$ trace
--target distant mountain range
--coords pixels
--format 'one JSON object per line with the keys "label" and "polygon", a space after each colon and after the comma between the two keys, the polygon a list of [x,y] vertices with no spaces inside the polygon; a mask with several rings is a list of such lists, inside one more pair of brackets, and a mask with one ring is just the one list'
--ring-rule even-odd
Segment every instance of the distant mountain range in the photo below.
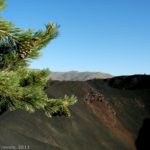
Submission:
{"label": "distant mountain range", "polygon": [[68,81],[84,81],[92,79],[101,79],[112,78],[112,75],[107,73],[97,72],[82,72],[74,71],[71,71],[67,72],[51,72],[50,77],[52,80]]}

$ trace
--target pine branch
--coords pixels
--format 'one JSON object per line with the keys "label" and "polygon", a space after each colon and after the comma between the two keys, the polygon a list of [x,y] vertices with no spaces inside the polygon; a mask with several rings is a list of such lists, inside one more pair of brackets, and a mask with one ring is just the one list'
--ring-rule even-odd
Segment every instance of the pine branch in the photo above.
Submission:
{"label": "pine branch", "polygon": [[[49,74],[49,70],[44,70],[40,71],[36,70],[31,70],[27,68],[28,64],[29,64],[29,60],[34,59],[39,57],[41,49],[44,47],[53,39],[58,35],[58,26],[51,23],[48,23],[45,30],[39,30],[36,32],[30,29],[26,31],[22,30],[23,29],[18,28],[10,22],[4,20],[0,18],[0,115],[5,109],[14,110],[21,109],[29,112],[33,112],[39,109],[43,110],[45,114],[49,117],[56,113],[60,113],[69,117],[70,116],[69,107],[77,102],[77,98],[74,96],[69,97],[65,95],[63,98],[55,99],[49,99],[45,93],[44,90],[46,86],[47,81]],[[0,0],[0,11],[5,7],[5,0]]]}
{"label": "pine branch", "polygon": [[0,29],[0,35],[2,36],[3,35],[13,38],[14,40],[18,40],[18,38],[10,33],[9,33],[5,31]]}

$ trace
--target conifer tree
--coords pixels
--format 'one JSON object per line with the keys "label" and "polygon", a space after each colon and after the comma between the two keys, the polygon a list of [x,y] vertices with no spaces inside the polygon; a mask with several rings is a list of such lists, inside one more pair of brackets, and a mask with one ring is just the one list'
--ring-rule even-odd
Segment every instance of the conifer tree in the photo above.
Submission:
{"label": "conifer tree", "polygon": [[[39,57],[41,49],[44,47],[53,39],[58,35],[57,27],[58,26],[52,23],[48,23],[45,27],[45,30],[41,30],[35,31],[29,29],[25,31],[17,27],[10,22],[5,20],[1,16],[0,21],[0,114],[6,109],[13,110],[20,109],[25,110],[29,112],[33,112],[38,109],[43,110],[46,116],[50,117],[54,114],[59,113],[67,115],[65,116],[70,116],[70,113],[68,107],[74,104],[77,100],[75,96],[70,96],[72,97],[65,96],[59,99],[49,99],[44,91],[48,78],[49,73],[50,73],[48,69],[39,71],[40,70],[32,70],[28,68],[30,61]],[[5,8],[6,4],[5,5],[5,0],[0,0],[0,11]]]}

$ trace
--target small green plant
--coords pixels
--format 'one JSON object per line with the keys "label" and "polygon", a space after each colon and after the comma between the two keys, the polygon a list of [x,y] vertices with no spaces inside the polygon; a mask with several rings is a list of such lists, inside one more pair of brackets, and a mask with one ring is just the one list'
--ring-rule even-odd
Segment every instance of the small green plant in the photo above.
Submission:
{"label": "small green plant", "polygon": [[[39,30],[35,32],[29,29],[30,30],[25,31],[17,27],[9,21],[5,21],[4,19],[0,18],[0,113],[7,109],[12,110],[20,109],[25,110],[29,112],[33,112],[38,109],[43,110],[46,116],[51,117],[55,113],[60,112],[65,115],[70,117],[69,106],[77,102],[77,98],[74,96],[69,97],[65,96],[59,99],[49,99],[44,91],[48,78],[49,73],[50,73],[48,69],[44,70],[32,70],[27,68],[31,60],[39,57],[41,49],[44,47],[53,39],[58,35],[57,25],[50,23],[47,24],[45,30]],[[6,5],[4,0],[0,0],[0,10],[2,10]]]}

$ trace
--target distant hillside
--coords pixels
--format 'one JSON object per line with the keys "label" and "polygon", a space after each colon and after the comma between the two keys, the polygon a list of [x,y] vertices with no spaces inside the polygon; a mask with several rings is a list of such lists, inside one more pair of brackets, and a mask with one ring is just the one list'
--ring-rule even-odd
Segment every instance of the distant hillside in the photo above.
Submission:
{"label": "distant hillside", "polygon": [[[78,103],[71,108],[72,118],[57,115],[52,118],[47,118],[40,110],[35,113],[29,113],[19,110],[11,112],[8,111],[0,116],[0,147],[4,149],[8,148],[3,146],[13,145],[17,147],[18,145],[29,146],[31,150],[137,150],[146,150],[150,150],[150,128],[149,130],[150,122],[150,76],[140,75],[136,75],[132,76],[122,76],[109,79],[96,79],[85,81],[53,81],[49,82],[46,92],[50,98],[56,98],[63,97],[65,94],[70,95],[75,94],[78,98]],[[147,136],[145,137],[144,132]]]}
{"label": "distant hillside", "polygon": [[92,79],[103,79],[110,78],[113,76],[110,74],[99,72],[81,72],[75,71],[71,71],[69,72],[51,72],[50,78],[53,80],[68,81],[84,81]]}

